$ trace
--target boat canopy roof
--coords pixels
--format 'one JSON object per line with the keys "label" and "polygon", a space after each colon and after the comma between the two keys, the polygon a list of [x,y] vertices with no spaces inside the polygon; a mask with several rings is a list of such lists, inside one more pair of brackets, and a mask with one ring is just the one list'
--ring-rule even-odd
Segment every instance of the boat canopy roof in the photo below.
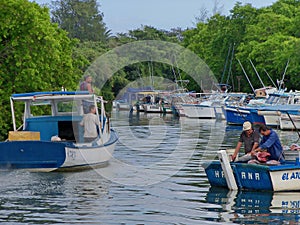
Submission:
{"label": "boat canopy roof", "polygon": [[38,92],[24,93],[14,94],[10,97],[15,101],[19,101],[36,100],[41,99],[39,100],[56,99],[79,99],[93,97],[94,95],[95,94],[91,94],[87,91],[55,91],[53,92]]}

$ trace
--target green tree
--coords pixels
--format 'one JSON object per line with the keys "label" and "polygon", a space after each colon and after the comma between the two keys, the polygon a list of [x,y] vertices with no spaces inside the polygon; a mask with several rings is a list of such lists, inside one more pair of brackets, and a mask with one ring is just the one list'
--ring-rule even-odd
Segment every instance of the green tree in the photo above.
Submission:
{"label": "green tree", "polygon": [[0,122],[1,126],[0,137],[2,139],[6,136],[7,130],[11,128],[11,121],[10,116],[9,102],[9,98],[12,93],[18,93],[36,91],[45,91],[60,90],[63,85],[68,89],[72,89],[78,85],[79,76],[73,66],[72,50],[75,43],[67,37],[66,32],[61,29],[56,25],[51,23],[48,9],[40,6],[27,0],[1,0],[0,9],[0,83],[2,88],[0,90],[0,103],[2,106],[0,114]]}
{"label": "green tree", "polygon": [[70,38],[78,38],[81,42],[88,41],[99,41],[106,42],[110,35],[110,31],[106,27],[105,23],[103,21],[103,13],[99,12],[98,7],[99,7],[96,0],[59,0],[55,1],[52,1],[51,11],[52,17],[52,21],[59,24],[59,27],[67,31]]}

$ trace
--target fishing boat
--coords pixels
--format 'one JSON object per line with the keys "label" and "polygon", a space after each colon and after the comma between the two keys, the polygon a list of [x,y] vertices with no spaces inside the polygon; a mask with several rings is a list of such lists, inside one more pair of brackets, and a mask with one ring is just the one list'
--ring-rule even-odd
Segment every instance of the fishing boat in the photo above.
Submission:
{"label": "fishing boat", "polygon": [[[48,172],[58,170],[77,170],[86,169],[98,166],[105,166],[112,157],[118,137],[116,133],[109,125],[109,119],[105,113],[104,104],[105,102],[102,97],[82,91],[78,92],[59,91],[57,92],[40,92],[13,94],[10,98],[13,126],[13,131],[9,131],[8,140],[0,143],[0,169],[25,169],[31,171]],[[92,104],[96,106],[96,114],[99,119],[98,136],[95,140],[89,143],[84,142],[82,121],[84,114],[88,113],[87,108]],[[20,112],[21,107],[23,107],[23,115],[21,119],[16,112]],[[17,125],[21,125],[18,129],[17,130]]]}
{"label": "fishing boat", "polygon": [[212,186],[216,186],[223,187],[234,190],[237,189],[258,190],[273,191],[300,191],[300,164],[299,157],[297,157],[293,160],[288,160],[283,164],[278,165],[262,164],[252,164],[236,162],[229,162],[227,154],[225,150],[222,150],[218,152],[220,160],[207,161],[202,164],[204,168],[209,182]]}

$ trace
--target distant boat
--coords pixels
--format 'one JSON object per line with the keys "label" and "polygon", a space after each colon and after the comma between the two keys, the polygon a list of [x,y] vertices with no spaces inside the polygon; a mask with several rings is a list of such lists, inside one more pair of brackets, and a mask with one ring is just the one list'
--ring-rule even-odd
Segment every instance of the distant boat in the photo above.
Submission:
{"label": "distant boat", "polygon": [[147,86],[147,87],[136,88],[132,88],[130,87],[125,90],[127,91],[122,92],[118,97],[117,99],[113,101],[113,107],[117,109],[115,110],[122,111],[128,111],[132,110],[136,111],[137,110],[136,107],[140,100],[150,94],[156,93],[151,86]]}
{"label": "distant boat", "polygon": [[[9,132],[8,140],[0,143],[0,169],[25,169],[31,171],[35,171],[48,172],[56,170],[78,170],[91,168],[97,166],[103,166],[107,164],[113,154],[118,137],[115,131],[110,128],[109,118],[105,115],[104,102],[103,98],[87,92],[38,92],[18,94],[13,94],[10,99],[11,105],[13,124],[13,131]],[[99,119],[98,136],[95,140],[90,143],[84,143],[83,132],[83,128],[80,124],[83,118],[84,114],[88,112],[87,107],[92,104],[97,106],[97,114]],[[15,102],[23,103],[24,108],[23,121],[16,121]],[[15,128],[17,124],[22,124],[19,129]],[[98,112],[98,107],[101,107],[100,112]]]}

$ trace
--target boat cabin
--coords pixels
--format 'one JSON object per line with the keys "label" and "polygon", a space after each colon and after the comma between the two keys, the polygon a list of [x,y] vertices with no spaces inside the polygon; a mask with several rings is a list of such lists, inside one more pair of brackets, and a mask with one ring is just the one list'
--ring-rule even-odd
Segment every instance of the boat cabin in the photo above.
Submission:
{"label": "boat cabin", "polygon": [[[85,113],[88,113],[88,109],[90,105],[97,105],[97,100],[95,95],[80,91],[81,92],[38,92],[22,94],[14,94],[11,98],[11,106],[13,121],[14,131],[22,130],[29,133],[32,132],[33,134],[38,133],[41,141],[51,141],[55,137],[59,137],[58,140],[82,143],[83,141],[83,128],[80,124]],[[15,115],[20,103],[23,103],[24,109],[22,121],[16,121]],[[21,125],[17,130],[16,124]],[[99,117],[99,122],[104,119]],[[97,106],[97,115],[99,115]]]}

